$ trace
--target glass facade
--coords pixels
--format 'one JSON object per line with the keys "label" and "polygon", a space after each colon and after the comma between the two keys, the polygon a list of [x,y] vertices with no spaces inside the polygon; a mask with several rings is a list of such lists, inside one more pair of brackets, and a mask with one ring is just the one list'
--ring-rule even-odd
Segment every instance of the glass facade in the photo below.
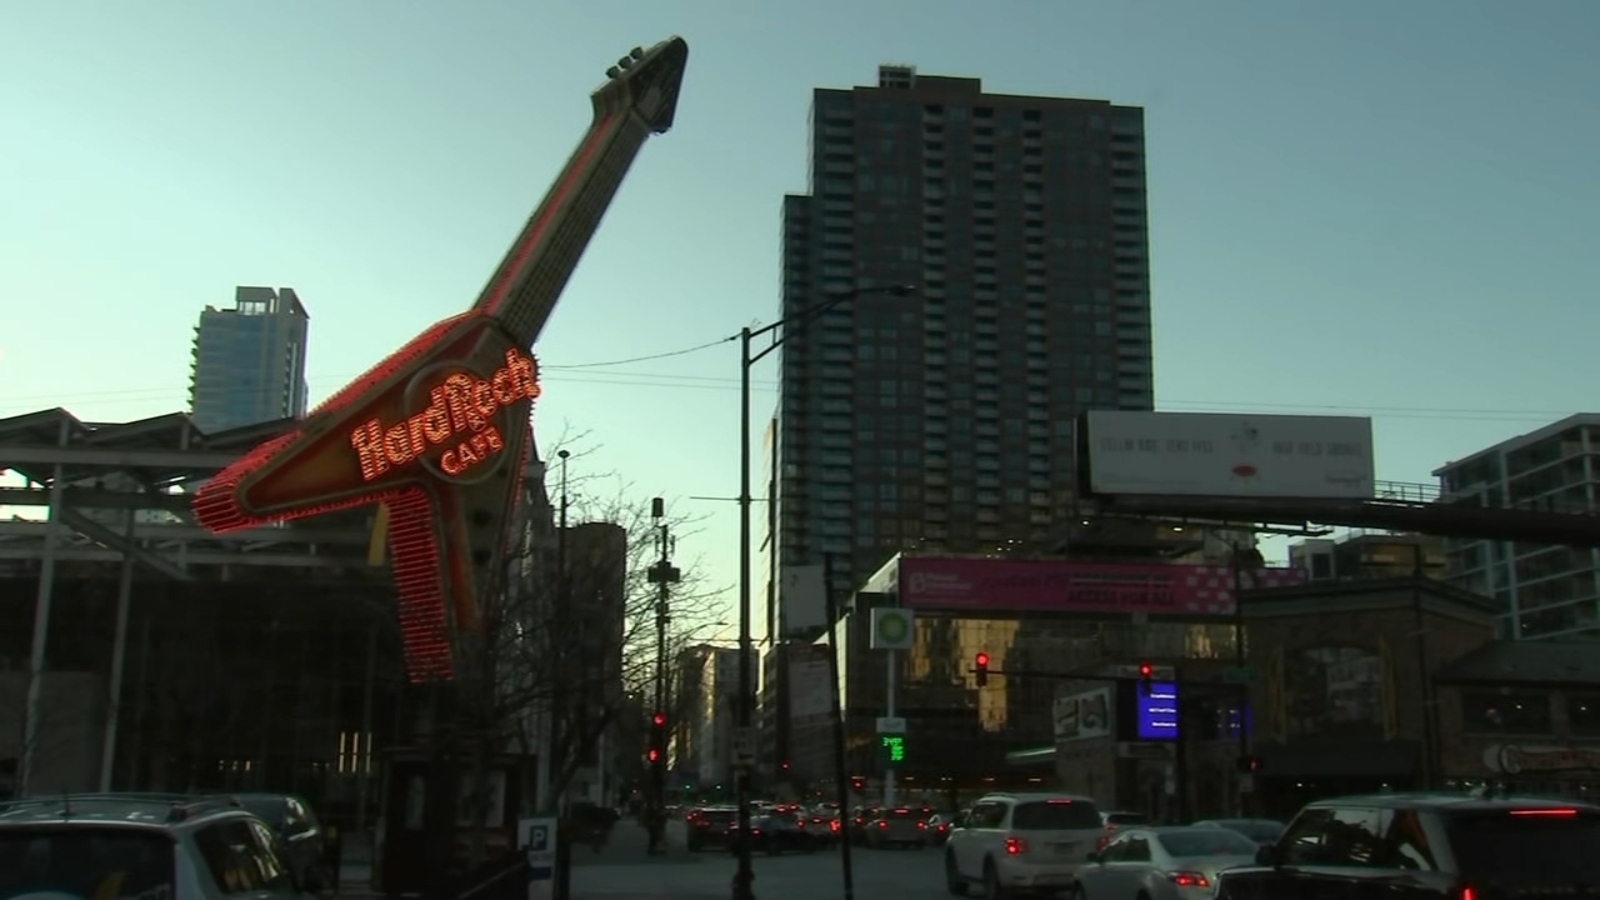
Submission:
{"label": "glass facade", "polygon": [[194,422],[203,432],[215,432],[279,419],[305,416],[309,393],[305,373],[309,318],[292,288],[238,287],[234,309],[205,308],[195,329],[190,400]]}

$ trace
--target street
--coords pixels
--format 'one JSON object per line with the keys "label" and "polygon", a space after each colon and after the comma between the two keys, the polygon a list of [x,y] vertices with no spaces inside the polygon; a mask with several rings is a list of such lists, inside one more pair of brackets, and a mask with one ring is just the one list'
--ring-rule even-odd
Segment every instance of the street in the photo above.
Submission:
{"label": "street", "polygon": [[[736,859],[725,851],[687,852],[684,843],[685,830],[681,820],[668,825],[669,854],[655,857],[647,855],[644,829],[626,820],[619,822],[607,847],[598,853],[588,847],[575,849],[573,879],[575,900],[647,900],[674,898],[730,898]],[[853,852],[855,896],[862,898],[913,898],[927,900],[946,896],[938,851],[931,848],[920,850],[877,850],[855,847]],[[818,900],[843,897],[839,852],[835,849],[811,855],[754,856],[755,896],[772,900]]]}

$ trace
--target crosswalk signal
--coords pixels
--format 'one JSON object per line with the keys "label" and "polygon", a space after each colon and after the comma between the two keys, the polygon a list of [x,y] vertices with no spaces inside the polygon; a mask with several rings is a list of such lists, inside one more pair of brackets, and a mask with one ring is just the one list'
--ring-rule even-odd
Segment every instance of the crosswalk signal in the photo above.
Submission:
{"label": "crosswalk signal", "polygon": [[975,657],[975,663],[974,670],[976,687],[982,688],[986,686],[988,679],[988,669],[990,661],[989,655],[985,652],[978,652]]}
{"label": "crosswalk signal", "polygon": [[1147,661],[1139,663],[1138,669],[1140,684],[1140,689],[1143,695],[1147,697],[1152,696],[1153,692],[1153,682],[1154,668],[1152,664]]}

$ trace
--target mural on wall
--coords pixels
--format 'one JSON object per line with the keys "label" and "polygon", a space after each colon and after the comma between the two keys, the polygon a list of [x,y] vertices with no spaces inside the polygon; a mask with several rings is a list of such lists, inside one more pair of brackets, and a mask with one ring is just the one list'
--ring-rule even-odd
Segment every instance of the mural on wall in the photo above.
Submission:
{"label": "mural on wall", "polygon": [[1288,731],[1295,736],[1315,736],[1380,737],[1383,732],[1382,676],[1383,666],[1380,655],[1365,648],[1346,645],[1324,645],[1302,649],[1287,656],[1284,686],[1288,695]]}

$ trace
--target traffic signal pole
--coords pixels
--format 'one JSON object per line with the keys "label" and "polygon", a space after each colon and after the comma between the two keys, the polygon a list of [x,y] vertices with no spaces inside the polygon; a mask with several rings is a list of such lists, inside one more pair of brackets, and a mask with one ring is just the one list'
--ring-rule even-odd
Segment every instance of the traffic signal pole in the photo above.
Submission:
{"label": "traffic signal pole", "polygon": [[670,558],[673,544],[668,525],[665,521],[664,499],[657,497],[652,500],[652,520],[658,535],[660,558],[648,571],[648,580],[657,586],[656,625],[657,646],[655,672],[655,699],[648,761],[650,765],[649,829],[651,836],[651,853],[660,850],[665,821],[665,802],[667,699],[667,629],[670,622],[669,607],[670,587],[681,580],[680,570],[671,563]]}

